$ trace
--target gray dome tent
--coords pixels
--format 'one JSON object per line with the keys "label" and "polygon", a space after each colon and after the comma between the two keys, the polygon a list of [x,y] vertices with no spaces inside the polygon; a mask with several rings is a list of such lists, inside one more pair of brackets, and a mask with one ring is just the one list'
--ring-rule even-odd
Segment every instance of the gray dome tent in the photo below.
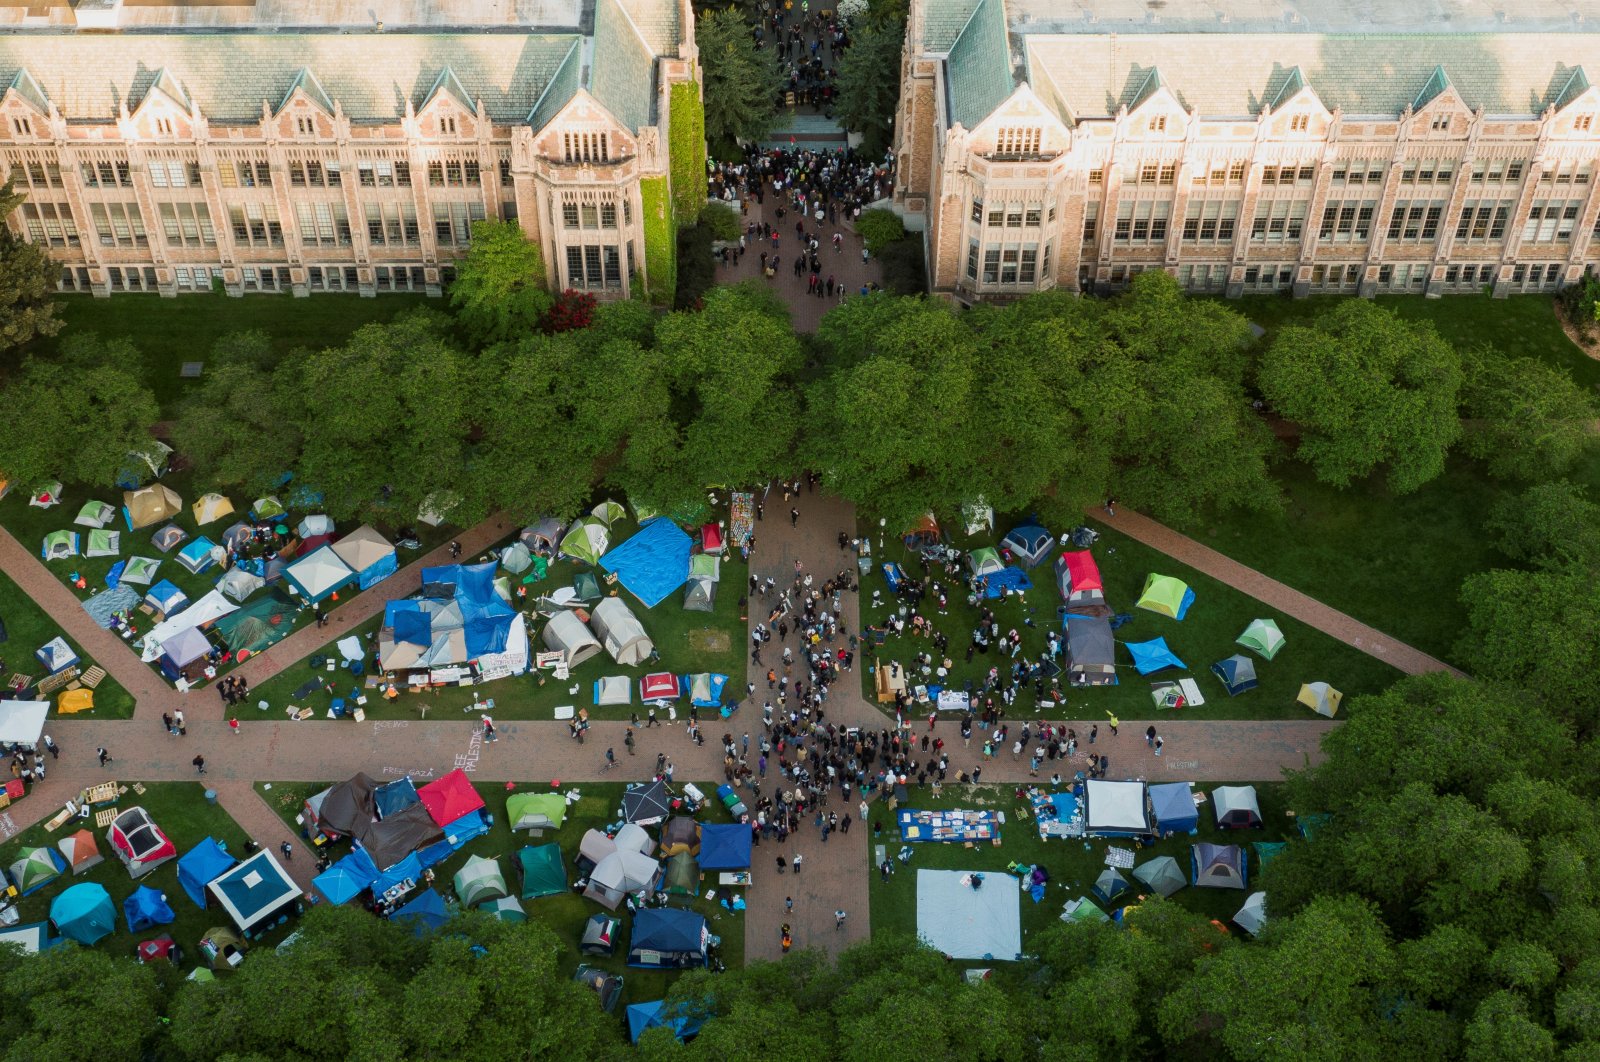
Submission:
{"label": "gray dome tent", "polygon": [[542,632],[542,640],[549,649],[563,653],[568,668],[576,667],[601,652],[601,645],[590,630],[570,611],[561,611],[553,615]]}

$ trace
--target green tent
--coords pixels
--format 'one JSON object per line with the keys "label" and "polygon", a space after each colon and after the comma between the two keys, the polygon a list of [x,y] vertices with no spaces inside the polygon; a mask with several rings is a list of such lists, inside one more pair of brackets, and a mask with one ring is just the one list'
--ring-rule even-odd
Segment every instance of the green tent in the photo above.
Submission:
{"label": "green tent", "polygon": [[120,532],[103,529],[89,531],[84,555],[89,558],[116,556],[120,554]]}
{"label": "green tent", "polygon": [[463,906],[469,908],[481,903],[502,898],[509,894],[497,861],[477,855],[470,857],[453,879],[454,888]]}
{"label": "green tent", "polygon": [[563,538],[560,547],[560,554],[588,564],[596,564],[609,547],[609,532],[605,524],[597,518],[590,516],[576,522]]}
{"label": "green tent", "polygon": [[1272,660],[1285,643],[1285,638],[1273,619],[1267,618],[1259,618],[1252,621],[1241,635],[1236,639],[1236,643],[1250,649],[1268,660]]}
{"label": "green tent", "polygon": [[1261,868],[1264,870],[1269,863],[1286,849],[1287,845],[1283,842],[1254,842],[1253,846],[1257,852]]}
{"label": "green tent", "polygon": [[577,598],[581,601],[597,600],[602,596],[599,582],[592,572],[577,572],[573,579],[573,588]]}
{"label": "green tent", "polygon": [[563,822],[567,805],[564,797],[558,793],[516,793],[507,798],[506,807],[507,822],[512,831],[554,829],[559,828]]}
{"label": "green tent", "polygon": [[1181,867],[1172,856],[1160,856],[1146,862],[1134,869],[1133,876],[1149,888],[1165,897],[1169,897],[1186,886],[1189,882]]}
{"label": "green tent", "polygon": [[568,883],[559,845],[553,843],[537,847],[527,846],[518,851],[519,871],[522,885],[521,899],[531,899],[560,894],[566,891]]}
{"label": "green tent", "polygon": [[18,858],[8,868],[9,877],[20,893],[25,896],[47,885],[61,875],[63,868],[53,849],[45,847],[22,848]]}
{"label": "green tent", "polygon": [[520,903],[515,899],[508,896],[484,904],[480,909],[507,922],[519,923],[527,921],[527,916]]}
{"label": "green tent", "polygon": [[50,533],[44,537],[41,552],[42,558],[46,560],[64,559],[79,555],[79,534],[68,530],[59,530]]}
{"label": "green tent", "polygon": [[216,621],[216,627],[231,651],[261,652],[289,635],[292,631],[294,605],[275,591],[267,596],[246,604]]}
{"label": "green tent", "polygon": [[690,560],[689,575],[690,579],[699,578],[709,579],[714,582],[720,580],[720,559],[717,555],[705,553],[693,555]]}
{"label": "green tent", "polygon": [[1173,577],[1152,573],[1147,579],[1141,596],[1137,602],[1137,607],[1176,619],[1181,620],[1191,598],[1189,588],[1183,581]]}
{"label": "green tent", "polygon": [[142,557],[133,557],[128,561],[121,580],[124,584],[150,585],[153,581],[158,568],[162,562],[158,559]]}
{"label": "green tent", "polygon": [[1109,916],[1092,901],[1086,897],[1081,897],[1074,901],[1069,901],[1064,908],[1061,920],[1071,922],[1104,922],[1109,921]]}
{"label": "green tent", "polygon": [[667,859],[665,866],[665,892],[685,895],[696,895],[699,890],[700,871],[695,857],[686,851]]}
{"label": "green tent", "polygon": [[969,563],[973,577],[983,577],[1003,570],[1004,565],[995,547],[982,547],[971,552],[968,556]]}

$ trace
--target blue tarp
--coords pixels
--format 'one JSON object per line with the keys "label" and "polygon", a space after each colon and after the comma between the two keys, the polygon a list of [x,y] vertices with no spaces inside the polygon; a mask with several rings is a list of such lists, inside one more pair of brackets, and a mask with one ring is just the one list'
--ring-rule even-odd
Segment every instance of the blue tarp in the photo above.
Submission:
{"label": "blue tarp", "polygon": [[374,791],[374,803],[379,819],[387,818],[421,801],[414,783],[408,775],[401,778],[378,787]]}
{"label": "blue tarp", "polygon": [[444,901],[436,891],[430,888],[391,916],[394,920],[415,919],[418,923],[417,931],[419,935],[424,931],[439,928],[449,920],[449,913]]}
{"label": "blue tarp", "polygon": [[398,560],[396,552],[391,552],[365,569],[357,573],[357,581],[359,589],[365,590],[393,574],[398,570]]}
{"label": "blue tarp", "polygon": [[395,642],[427,647],[432,645],[430,614],[422,610],[417,600],[402,600],[387,603],[384,625],[392,629]]}
{"label": "blue tarp", "polygon": [[417,854],[413,852],[406,855],[402,860],[383,872],[373,881],[371,886],[375,895],[380,895],[395,885],[407,880],[421,880],[424,867]]}
{"label": "blue tarp", "polygon": [[1170,667],[1187,670],[1187,665],[1172,652],[1165,641],[1164,637],[1158,637],[1149,641],[1137,643],[1130,642],[1126,644],[1139,675],[1147,675]]}
{"label": "blue tarp", "polygon": [[110,629],[112,615],[137,608],[141,600],[140,594],[131,587],[115,586],[106,591],[86,599],[81,603],[83,608],[102,629]]}
{"label": "blue tarp", "polygon": [[197,575],[216,563],[209,555],[217,546],[209,538],[202,535],[188,543],[180,552],[179,557],[184,566]]}
{"label": "blue tarp", "polygon": [[[690,911],[673,908],[643,908],[635,914],[631,934],[629,966],[646,968],[679,967],[681,958],[698,956],[698,962],[703,963],[705,959],[706,922],[703,916]],[[667,957],[662,963],[647,961],[644,956],[634,959],[642,952],[657,952]]]}
{"label": "blue tarp", "polygon": [[[461,614],[466,651],[469,658],[503,652],[516,612],[494,589],[496,562],[473,565],[451,565],[427,568],[422,570],[422,597],[434,600],[454,601]],[[392,628],[403,618],[409,637],[396,639],[419,645],[432,645],[431,618],[418,602],[392,602],[386,606],[385,625]],[[417,620],[410,618],[407,613],[419,615],[429,623],[429,634],[425,639]]]}
{"label": "blue tarp", "polygon": [[443,826],[445,838],[416,852],[417,857],[424,868],[432,866],[449,857],[470,841],[486,834],[490,827],[486,812],[482,809],[477,809]]}
{"label": "blue tarp", "polygon": [[668,519],[658,517],[645,523],[637,533],[604,555],[599,563],[605,570],[616,573],[622,584],[648,608],[652,608],[680,587],[687,580],[692,542],[689,536]]}
{"label": "blue tarp", "polygon": [[111,568],[105,577],[105,583],[108,588],[117,588],[120,583],[121,577],[126,568],[127,564],[127,560],[118,560]]}
{"label": "blue tarp", "polygon": [[751,867],[752,832],[747,824],[729,824],[702,824],[701,829],[701,849],[697,860],[702,871],[741,870]]}
{"label": "blue tarp", "polygon": [[1000,598],[1005,590],[1018,591],[1032,588],[1032,582],[1021,568],[1006,567],[983,577],[984,597],[991,599]]}
{"label": "blue tarp", "polygon": [[701,1019],[687,1015],[671,1016],[665,1009],[665,999],[630,1005],[626,1009],[630,1038],[635,1044],[647,1029],[663,1026],[671,1028],[678,1040],[687,1040],[698,1032],[702,1024]]}
{"label": "blue tarp", "polygon": [[160,891],[146,886],[140,886],[123,901],[123,910],[130,934],[155,926],[170,924],[175,921],[175,916]]}
{"label": "blue tarp", "polygon": [[721,695],[728,681],[727,675],[713,673],[708,675],[709,683],[709,694],[705,696],[695,696],[694,675],[684,676],[684,687],[691,693],[692,704],[701,707],[718,707],[721,703]]}
{"label": "blue tarp", "polygon": [[1160,832],[1194,832],[1198,825],[1198,814],[1189,782],[1149,785],[1148,792],[1156,824]]}
{"label": "blue tarp", "polygon": [[163,579],[148,590],[144,600],[152,605],[166,616],[172,616],[190,603],[184,592],[169,580]]}
{"label": "blue tarp", "polygon": [[343,904],[359,895],[373,884],[379,875],[371,860],[363,850],[357,849],[313,879],[313,885],[331,904]]}
{"label": "blue tarp", "polygon": [[178,859],[178,880],[185,893],[201,908],[206,907],[206,886],[237,863],[213,837],[208,837]]}

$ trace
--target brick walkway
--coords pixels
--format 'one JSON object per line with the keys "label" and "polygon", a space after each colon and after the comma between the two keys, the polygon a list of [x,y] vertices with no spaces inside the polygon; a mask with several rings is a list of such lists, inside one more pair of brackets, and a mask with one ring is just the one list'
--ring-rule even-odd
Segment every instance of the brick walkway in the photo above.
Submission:
{"label": "brick walkway", "polygon": [[1466,677],[1461,671],[1392,637],[1230,558],[1143,515],[1126,508],[1119,508],[1115,517],[1107,517],[1102,509],[1090,510],[1096,518],[1103,519],[1131,537],[1178,560],[1410,675],[1446,671],[1458,677]]}
{"label": "brick walkway", "polygon": [[[382,780],[408,773],[422,780],[461,766],[481,782],[597,779],[606,747],[615,747],[622,765],[606,781],[644,780],[660,751],[672,757],[680,781],[721,778],[720,734],[759,736],[760,702],[745,706],[724,725],[710,724],[707,745],[696,748],[680,724],[639,731],[635,758],[624,755],[621,723],[597,722],[583,747],[569,740],[564,722],[505,721],[499,743],[481,745],[473,716],[451,711],[450,694],[442,694],[438,719],[425,722],[256,722],[230,735],[214,697],[178,695],[135,657],[130,648],[89,621],[73,594],[9,535],[0,530],[0,566],[140,700],[134,720],[52,719],[48,728],[64,752],[29,798],[0,814],[0,840],[48,817],[83,786],[110,776],[148,781],[197,779],[191,760],[199,752],[208,761],[205,779],[231,814],[262,844],[275,847],[290,834],[250,784],[256,780],[325,781],[363,770]],[[803,855],[802,875],[776,875],[772,844],[756,849],[745,945],[751,958],[779,955],[779,926],[790,922],[796,946],[835,951],[870,934],[868,832],[859,824],[822,844],[808,822],[781,853]],[[1137,729],[1113,739],[1104,729],[1095,751],[1110,755],[1115,776],[1208,781],[1276,781],[1283,770],[1317,762],[1319,740],[1335,723],[1323,720],[1261,722],[1198,720],[1164,722],[1165,756],[1154,758]],[[1350,623],[1339,636],[1405,670],[1425,670],[1428,658],[1152,522],[1123,510],[1115,519],[1119,528],[1316,626]],[[758,526],[751,571],[787,582],[797,560],[821,579],[854,562],[853,555],[837,548],[838,531],[854,532],[854,510],[836,497],[802,494],[799,525],[791,529],[781,494],[773,493]],[[253,685],[374,615],[384,602],[416,591],[422,567],[449,560],[442,547],[331,613],[328,627],[301,631],[246,666]],[[888,718],[860,695],[857,681],[838,682],[826,707],[828,720],[847,726],[885,727]],[[464,561],[506,533],[510,526],[496,519],[462,535]],[[1005,755],[984,765],[985,783],[1026,780],[1026,765]],[[952,747],[952,765],[968,770],[981,761],[979,751],[954,745],[955,726],[944,722],[940,731]],[[175,705],[187,709],[189,735],[170,738],[158,716]],[[859,631],[857,600],[846,594],[843,619],[848,630]],[[116,757],[109,771],[99,768],[92,753],[103,745]],[[765,665],[748,667],[748,679],[764,692]],[[292,862],[298,880],[310,871],[309,854]],[[850,913],[845,931],[834,931],[834,909]],[[1083,734],[1102,718],[1065,721]],[[775,641],[762,655],[769,664],[782,655]],[[765,617],[758,598],[751,611],[752,623]],[[785,896],[796,900],[793,915],[784,914]]]}

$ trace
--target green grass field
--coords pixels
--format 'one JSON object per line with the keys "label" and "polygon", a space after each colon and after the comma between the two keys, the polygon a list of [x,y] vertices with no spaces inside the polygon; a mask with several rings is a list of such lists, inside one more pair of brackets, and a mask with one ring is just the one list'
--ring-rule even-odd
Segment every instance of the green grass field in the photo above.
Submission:
{"label": "green grass field", "polygon": [[[453,876],[471,855],[497,859],[512,895],[520,895],[514,854],[528,844],[559,843],[570,883],[579,878],[574,863],[582,837],[591,828],[601,829],[620,821],[618,813],[624,785],[591,783],[578,786],[583,798],[570,806],[561,829],[538,839],[510,832],[505,815],[506,786],[497,784],[475,785],[495,820],[490,832],[474,840],[434,868],[434,889],[454,904]],[[630,968],[625,965],[632,920],[623,906],[616,913],[622,924],[614,956],[608,959],[581,955],[579,944],[587,918],[606,909],[571,890],[565,894],[521,901],[529,918],[545,922],[563,942],[566,952],[564,969],[571,973],[582,962],[624,976],[626,990],[615,1014],[619,1020],[627,1004],[663,998],[676,973]],[[723,909],[713,900],[673,896],[671,905],[695,910],[706,917],[712,933],[722,939],[722,959],[731,969],[744,964],[744,915]],[[327,786],[315,783],[273,783],[270,791],[257,782],[257,790],[294,830],[300,829],[295,820],[304,799]],[[727,822],[732,818],[719,806],[709,806],[700,813],[700,821]],[[347,842],[340,842],[328,853],[337,860],[350,849]],[[534,791],[534,785],[520,785],[519,791]],[[715,786],[700,785],[709,794]]]}
{"label": "green grass field", "polygon": [[[47,919],[51,902],[72,884],[85,881],[97,882],[107,890],[117,910],[117,930],[94,945],[103,952],[132,957],[137,943],[169,933],[187,955],[182,968],[158,963],[156,970],[165,987],[173,991],[199,959],[197,943],[212,926],[231,927],[226,914],[213,902],[209,909],[201,910],[178,884],[176,859],[168,862],[136,882],[112,849],[104,828],[96,828],[92,822],[72,822],[49,834],[40,823],[0,846],[0,864],[9,867],[24,847],[51,846],[83,827],[93,833],[104,862],[75,877],[68,873],[20,902],[21,921],[26,924]],[[127,788],[115,806],[120,810],[142,806],[175,845],[180,857],[209,835],[223,843],[230,853],[241,855],[248,836],[220,806],[205,802],[203,785],[192,783],[146,783],[142,794],[133,791],[132,783],[122,782]],[[172,924],[130,934],[122,910],[122,902],[141,884],[162,891],[176,918]],[[268,931],[250,946],[274,946],[293,926]]]}
{"label": "green grass field", "polygon": [[260,329],[271,336],[274,351],[280,356],[298,348],[319,349],[340,345],[358,328],[371,322],[385,322],[410,309],[426,306],[445,309],[445,300],[410,294],[392,294],[372,299],[334,293],[307,297],[260,295],[234,298],[223,295],[186,295],[172,300],[151,295],[128,294],[105,298],[70,296],[57,299],[66,326],[56,337],[34,343],[32,351],[48,355],[62,340],[88,331],[106,338],[128,338],[144,356],[148,383],[165,411],[198,385],[198,380],[179,378],[183,361],[206,360],[217,339],[228,333]]}
{"label": "green grass field", "polygon": [[[1172,856],[1191,879],[1191,845],[1200,842],[1245,845],[1248,858],[1248,890],[1186,887],[1174,894],[1171,901],[1227,925],[1250,891],[1256,890],[1261,863],[1253,841],[1286,841],[1294,832],[1294,820],[1287,816],[1281,785],[1255,785],[1263,821],[1262,829],[1217,830],[1209,796],[1215,785],[1195,786],[1209,797],[1199,810],[1198,834],[1169,837],[1142,848],[1127,838],[1079,840],[1041,837],[1027,800],[1010,787],[947,785],[940,796],[914,786],[904,807],[915,809],[1003,810],[1006,818],[1000,846],[981,844],[971,848],[951,843],[913,843],[909,863],[896,858],[903,845],[891,812],[874,808],[871,818],[884,826],[871,848],[883,846],[895,870],[886,884],[881,877],[875,851],[871,851],[871,918],[874,932],[917,933],[917,869],[979,871],[986,875],[985,888],[1016,889],[1018,879],[1007,874],[1009,864],[1043,865],[1050,876],[1042,902],[1035,903],[1027,893],[1019,894],[1023,951],[1029,953],[1031,935],[1049,927],[1060,917],[1065,903],[1086,896],[1109,914],[1112,907],[1134,902],[1147,889],[1127,870],[1120,871],[1132,887],[1113,905],[1104,904],[1089,891],[1105,868],[1108,848],[1136,849],[1136,866],[1162,855]],[[982,966],[988,963],[970,960],[963,965]],[[1131,733],[1123,742],[1140,739]]]}
{"label": "green grass field", "polygon": [[[638,697],[638,680],[650,672],[667,671],[680,675],[705,671],[731,675],[729,690],[743,690],[744,618],[739,603],[746,585],[747,568],[736,552],[722,562],[719,592],[712,613],[683,610],[681,592],[674,592],[650,610],[619,585],[612,587],[633,610],[653,642],[661,659],[644,665],[622,667],[603,652],[575,668],[567,681],[559,682],[544,672],[532,672],[468,689],[452,688],[434,689],[415,695],[403,690],[394,702],[370,695],[364,710],[369,719],[417,719],[426,707],[429,719],[457,717],[473,703],[473,693],[494,701],[494,716],[503,719],[551,720],[558,705],[587,706],[593,719],[627,719],[631,712],[645,713]],[[252,690],[252,701],[267,700],[272,709],[240,718],[277,719],[288,704],[314,708],[320,717],[336,697],[347,697],[354,684],[349,672],[311,668],[312,658],[338,656],[332,638],[327,645]],[[571,584],[581,566],[569,559],[551,565],[544,579],[526,584],[527,596],[517,602],[526,611],[532,611],[537,596]],[[603,676],[624,675],[631,681],[633,704],[623,706],[594,706],[592,684]],[[334,685],[299,700],[291,694],[314,677]],[[613,529],[612,544],[621,543],[638,528],[632,519],[619,519]],[[379,620],[375,619],[355,629],[365,644],[375,650]],[[535,615],[528,620],[534,653],[545,648],[540,633],[545,621]],[[523,585],[522,577],[510,576],[513,591]],[[463,562],[476,561],[489,556],[464,558]]]}
{"label": "green grass field", "polygon": [[[0,644],[0,658],[6,665],[0,669],[4,674],[23,673],[42,679],[43,669],[34,653],[54,637],[63,636],[81,658],[79,670],[86,670],[96,662],[84,653],[83,648],[72,638],[4,573],[0,573],[0,619],[6,630],[6,641]],[[77,714],[76,718],[130,718],[134,709],[134,699],[109,673],[94,690],[95,704],[93,709]],[[51,697],[52,705],[58,698]]]}
{"label": "green grass field", "polygon": [[[1125,649],[1117,649],[1119,685],[1089,689],[1066,689],[1066,710],[1037,711],[1031,686],[1019,696],[1011,717],[1096,718],[1108,710],[1127,720],[1161,717],[1150,696],[1150,682],[1185,675],[1195,678],[1207,703],[1184,711],[1184,717],[1231,719],[1307,719],[1315,716],[1293,701],[1303,681],[1328,681],[1348,695],[1381,690],[1400,675],[1393,667],[1309,627],[1098,522],[1092,522],[1103,534],[1093,550],[1112,610],[1134,617],[1114,633],[1118,642],[1143,641],[1160,636],[1189,667],[1188,672],[1166,671],[1147,677],[1138,676]],[[1020,598],[988,601],[1004,632],[1014,627],[1023,634],[1021,656],[1038,657],[1044,650],[1047,630],[1060,630],[1059,597],[1051,561],[1029,572],[1033,587]],[[941,567],[935,577],[947,587],[949,616],[938,616],[930,593],[923,607],[950,640],[949,655],[956,687],[970,679],[979,686],[991,665],[1005,673],[1010,661],[996,649],[964,659],[979,611],[967,604],[966,582],[945,578]],[[862,584],[862,624],[882,623],[900,603],[891,596],[881,565],[885,559],[900,563],[914,578],[920,576],[922,562],[893,537]],[[1151,572],[1177,577],[1189,584],[1197,598],[1183,622],[1134,607]],[[1272,662],[1254,656],[1234,642],[1253,618],[1274,618],[1287,642]],[[1254,657],[1260,687],[1231,698],[1210,665],[1236,652]],[[907,634],[890,637],[881,649],[882,659],[908,662],[916,652],[932,651],[931,641],[914,638]],[[993,544],[1021,520],[1000,518],[994,534],[953,536],[960,548]],[[860,666],[864,695],[875,700],[873,673]],[[874,607],[873,591],[882,591]]]}

